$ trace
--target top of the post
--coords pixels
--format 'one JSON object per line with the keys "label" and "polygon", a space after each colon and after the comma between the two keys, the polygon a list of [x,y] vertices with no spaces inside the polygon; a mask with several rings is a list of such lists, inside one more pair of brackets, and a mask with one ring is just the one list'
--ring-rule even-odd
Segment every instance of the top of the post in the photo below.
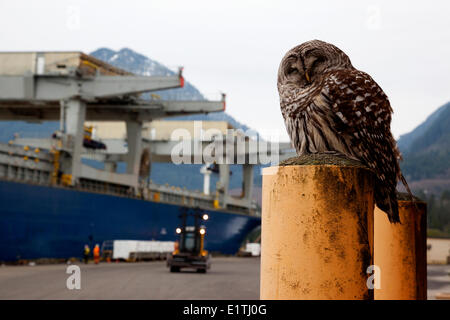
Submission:
{"label": "top of the post", "polygon": [[337,154],[331,154],[326,153],[322,154],[309,154],[290,158],[283,161],[279,163],[279,167],[290,166],[294,166],[301,165],[299,166],[314,165],[328,165],[346,167],[356,167],[368,169],[369,168],[360,162],[360,161],[349,158],[343,155]]}
{"label": "top of the post", "polygon": [[[397,200],[400,201],[409,201],[411,200],[411,196],[406,192],[397,192]],[[413,197],[414,201],[421,202],[423,202],[423,200],[418,197],[413,195]]]}
{"label": "top of the post", "polygon": [[397,191],[397,199],[399,203],[399,205],[403,205],[408,206],[406,205],[411,205],[415,204],[416,206],[418,205],[422,205],[420,206],[426,205],[426,202],[418,197],[414,195],[413,196],[411,200],[411,196],[406,192],[401,192]]}

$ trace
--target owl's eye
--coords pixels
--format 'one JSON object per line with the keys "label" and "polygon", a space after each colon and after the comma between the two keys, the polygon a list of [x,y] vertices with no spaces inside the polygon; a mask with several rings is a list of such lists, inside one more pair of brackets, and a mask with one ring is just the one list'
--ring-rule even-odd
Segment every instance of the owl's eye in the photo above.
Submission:
{"label": "owl's eye", "polygon": [[298,69],[296,68],[292,68],[292,67],[288,69],[287,72],[288,75],[296,74],[298,73]]}
{"label": "owl's eye", "polygon": [[313,69],[321,63],[325,61],[325,58],[321,56],[317,58],[316,58],[313,63],[311,67],[311,69]]}

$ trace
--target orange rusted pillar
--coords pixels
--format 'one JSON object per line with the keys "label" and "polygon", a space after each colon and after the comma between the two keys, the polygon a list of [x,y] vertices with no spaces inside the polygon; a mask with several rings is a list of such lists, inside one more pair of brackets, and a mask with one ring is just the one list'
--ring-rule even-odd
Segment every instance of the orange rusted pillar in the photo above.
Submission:
{"label": "orange rusted pillar", "polygon": [[302,157],[297,161],[291,161],[292,165],[264,168],[263,176],[261,276],[260,299],[373,299],[373,291],[367,287],[367,268],[372,265],[373,241],[373,178],[369,169],[356,165],[331,165],[321,160],[316,166],[317,161],[301,161]]}
{"label": "orange rusted pillar", "polygon": [[375,209],[374,218],[374,264],[379,267],[380,273],[380,288],[375,288],[375,300],[408,300],[427,299],[426,284],[426,204],[420,201],[416,201],[417,210],[412,201],[399,200],[399,214],[401,223],[391,224],[388,219],[386,213],[378,208]]}
{"label": "orange rusted pillar", "polygon": [[[419,210],[415,220],[415,226],[416,266],[417,274],[416,272],[417,290],[417,300],[427,300],[427,206],[425,202],[416,203]],[[408,205],[405,201],[404,207],[413,206],[413,204],[409,202]]]}

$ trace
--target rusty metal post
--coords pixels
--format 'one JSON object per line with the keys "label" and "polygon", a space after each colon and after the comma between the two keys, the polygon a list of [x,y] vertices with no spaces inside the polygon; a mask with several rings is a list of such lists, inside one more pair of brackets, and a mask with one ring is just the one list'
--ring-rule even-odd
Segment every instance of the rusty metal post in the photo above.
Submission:
{"label": "rusty metal post", "polygon": [[324,165],[297,165],[293,165],[264,168],[263,173],[261,280],[260,298],[266,299],[373,299],[373,291],[367,287],[367,268],[373,264],[373,177],[369,170],[360,166]]}
{"label": "rusty metal post", "polygon": [[[417,299],[420,300],[427,300],[427,206],[425,202],[421,202],[416,204],[420,212],[416,215],[415,224],[415,235],[416,257],[416,263]],[[410,202],[403,205],[406,208],[414,205]]]}
{"label": "rusty metal post", "polygon": [[374,264],[380,268],[380,288],[376,288],[374,294],[375,300],[421,300],[427,298],[426,271],[426,204],[423,202],[416,202],[417,210],[412,201],[399,200],[399,214],[401,223],[391,224],[388,219],[386,213],[378,208],[375,209],[374,218]]}

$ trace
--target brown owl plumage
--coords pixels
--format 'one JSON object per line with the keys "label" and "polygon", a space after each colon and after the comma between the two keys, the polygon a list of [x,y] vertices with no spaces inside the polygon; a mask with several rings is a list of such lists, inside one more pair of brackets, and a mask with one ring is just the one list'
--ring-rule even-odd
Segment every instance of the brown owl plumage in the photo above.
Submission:
{"label": "brown owl plumage", "polygon": [[281,109],[289,135],[298,155],[333,152],[358,160],[369,167],[376,173],[375,200],[378,207],[387,213],[391,222],[399,222],[396,186],[399,179],[407,186],[399,167],[400,154],[395,141],[390,131],[390,127],[392,110],[387,96],[374,80],[367,74],[354,68],[346,54],[334,45],[318,40],[313,40],[295,47],[288,52],[282,60],[278,72],[278,87]]}

